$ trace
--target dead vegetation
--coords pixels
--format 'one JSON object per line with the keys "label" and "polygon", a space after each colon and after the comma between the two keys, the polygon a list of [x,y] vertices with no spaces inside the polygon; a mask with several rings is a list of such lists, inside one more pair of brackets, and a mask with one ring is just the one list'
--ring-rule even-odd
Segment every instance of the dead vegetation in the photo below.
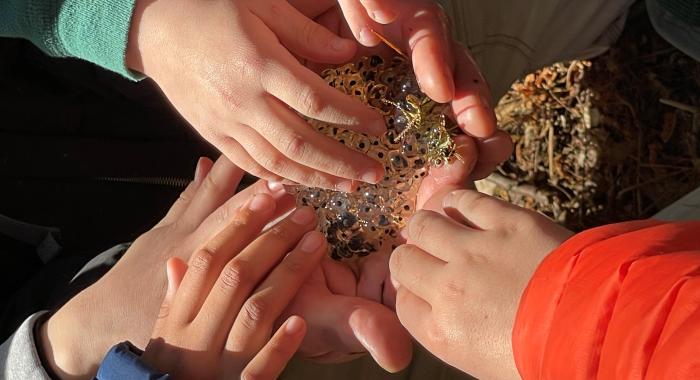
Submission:
{"label": "dead vegetation", "polygon": [[591,61],[576,61],[556,64],[528,75],[514,84],[510,92],[502,98],[497,109],[500,127],[512,134],[515,144],[515,154],[494,174],[479,184],[480,189],[522,206],[537,210],[572,229],[576,230],[612,222],[649,217],[700,185],[700,64],[671,46],[653,31],[650,24],[643,17],[635,17],[628,25],[618,44],[606,54]]}

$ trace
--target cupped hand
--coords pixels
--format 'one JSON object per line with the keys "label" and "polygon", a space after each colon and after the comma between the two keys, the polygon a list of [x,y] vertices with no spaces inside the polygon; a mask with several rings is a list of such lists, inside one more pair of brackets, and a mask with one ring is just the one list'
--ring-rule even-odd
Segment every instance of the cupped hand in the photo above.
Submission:
{"label": "cupped hand", "polygon": [[401,325],[394,311],[376,301],[359,295],[355,276],[348,266],[325,257],[322,262],[322,268],[317,269],[301,288],[283,316],[298,315],[304,318],[308,324],[308,333],[300,349],[300,353],[309,359],[320,362],[342,362],[352,360],[368,352],[381,367],[390,372],[397,372],[407,367],[412,357],[412,341],[409,334]]}
{"label": "cupped hand", "polygon": [[[443,10],[433,1],[424,0],[414,1],[374,0],[370,1],[348,0],[343,4],[346,20],[334,0],[291,0],[292,4],[330,31],[344,37],[352,37],[351,27],[357,33],[365,25],[373,25],[368,13],[377,6],[385,10],[390,9],[394,17],[386,18],[378,17],[406,29],[405,33],[395,33],[390,36],[411,48],[410,39],[413,33],[426,35],[421,43],[439,50],[417,49],[417,44],[412,50],[414,69],[420,79],[425,59],[445,56],[454,57],[454,80],[455,95],[452,100],[453,116],[467,136],[458,138],[457,144],[461,160],[455,164],[431,170],[429,177],[423,183],[418,203],[420,207],[436,190],[447,187],[462,188],[469,182],[485,178],[511,155],[513,147],[510,135],[496,129],[494,112],[489,103],[483,100],[490,98],[490,90],[466,48],[446,37],[443,28],[446,17]],[[388,46],[379,46],[361,49],[356,55],[380,54],[389,57],[396,54]],[[305,64],[318,73],[329,65],[306,59]],[[424,65],[428,74],[435,72],[436,67],[428,63]]]}
{"label": "cupped hand", "polygon": [[[331,362],[348,361],[368,351],[383,368],[392,371],[403,369],[410,361],[412,354],[410,340],[393,311],[396,297],[396,290],[391,280],[389,269],[389,253],[377,252],[362,260],[357,274],[344,264],[325,258],[322,263],[322,270],[316,270],[312,276],[301,288],[285,315],[302,315],[309,324],[309,332],[299,351],[306,357],[318,361]],[[487,169],[490,164],[477,162],[479,141],[467,136],[460,136],[457,140],[458,152],[462,158],[446,166],[433,171],[422,183],[418,193],[417,204],[419,208],[435,207],[431,198],[467,186],[476,174],[475,168]],[[497,161],[511,152],[510,138],[505,134],[499,134],[484,144],[494,144],[497,150],[494,155],[484,157]]]}
{"label": "cupped hand", "polygon": [[[416,210],[424,209],[442,211],[441,203],[436,202],[443,195],[455,190],[473,188],[473,181],[480,179],[495,169],[497,165],[508,157],[512,149],[512,143],[510,138],[506,133],[498,131],[493,137],[486,140],[475,139],[464,135],[456,137],[457,153],[461,159],[455,159],[447,165],[437,168],[432,168],[429,173],[420,184],[416,199]],[[393,310],[395,303],[396,290],[391,280],[389,269],[389,258],[392,252],[378,252],[362,259],[359,265],[357,284],[357,295],[385,304]]]}
{"label": "cupped hand", "polygon": [[[316,74],[302,65],[296,57],[324,63],[338,64],[349,61],[357,50],[355,42],[337,36],[307,17],[285,0],[225,0],[203,1],[175,0],[139,0],[136,4],[130,32],[126,58],[129,67],[152,78],[179,112],[205,138],[241,168],[263,179],[278,181],[285,179],[306,185],[348,191],[353,188],[353,180],[375,183],[383,177],[383,167],[374,160],[314,131],[299,114],[361,132],[377,135],[385,132],[385,125],[380,115],[363,104],[331,88]],[[307,4],[305,10],[313,13],[315,6]]]}
{"label": "cupped hand", "polygon": [[359,42],[368,47],[377,46],[382,41],[371,31],[376,31],[385,36],[409,56],[421,90],[435,101],[442,103],[451,103],[457,122],[466,134],[480,138],[489,138],[496,130],[496,120],[493,112],[491,92],[475,61],[471,57],[467,49],[452,40],[449,18],[436,0],[338,0],[346,20],[352,33]]}
{"label": "cupped hand", "polygon": [[[235,190],[244,172],[223,157],[214,164],[206,159],[201,159],[197,166],[195,178],[167,214],[154,228],[137,239],[126,253],[103,278],[74,297],[39,328],[39,342],[45,355],[45,364],[63,379],[92,379],[104,355],[117,342],[130,341],[139,347],[146,347],[158,312],[158,306],[166,293],[166,273],[162,269],[169,258],[174,257],[186,261],[214,235],[222,232],[234,217],[235,211],[253,194],[268,194],[277,201],[276,216],[283,214],[293,206],[294,199],[283,191],[282,186],[271,186],[263,180],[234,196]],[[308,332],[300,351],[308,356],[322,361],[341,361],[353,358],[367,351],[386,369],[394,371],[404,368],[410,362],[412,349],[410,336],[400,324],[395,313],[379,303],[357,296],[355,279],[345,266],[324,257],[323,264],[324,271],[316,270],[303,286],[284,314],[285,319],[292,315],[297,315],[307,320]],[[336,279],[335,283],[330,285],[325,281],[329,278]],[[82,326],[77,331],[73,326]]]}
{"label": "cupped hand", "polygon": [[319,264],[327,249],[323,234],[312,230],[316,222],[313,209],[300,208],[265,232],[258,235],[274,214],[275,202],[268,194],[256,194],[234,213],[227,226],[192,254],[187,265],[179,259],[173,258],[168,263],[168,289],[155,324],[152,337],[143,354],[143,361],[158,371],[170,374],[173,379],[276,379],[301,344],[306,324],[301,318],[292,316],[272,335],[274,322],[289,303],[305,280]]}
{"label": "cupped hand", "polygon": [[544,257],[573,234],[539,214],[470,190],[452,191],[429,203],[440,204],[440,213],[424,210],[411,217],[406,232],[408,243],[397,248],[391,256],[390,265],[393,280],[398,284],[396,311],[403,325],[428,350],[449,364],[479,378],[519,378],[512,350],[511,335],[520,298],[535,270]]}

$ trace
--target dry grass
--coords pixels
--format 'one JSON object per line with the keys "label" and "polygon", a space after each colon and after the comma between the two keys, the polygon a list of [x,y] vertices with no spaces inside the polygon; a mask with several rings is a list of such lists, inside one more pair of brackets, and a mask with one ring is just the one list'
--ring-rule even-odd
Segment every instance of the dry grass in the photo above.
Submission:
{"label": "dry grass", "polygon": [[510,92],[501,100],[497,111],[500,126],[513,136],[516,148],[513,157],[499,168],[498,172],[478,185],[481,189],[520,205],[540,211],[562,224],[575,230],[612,222],[649,217],[700,185],[700,64],[671,46],[654,32],[646,18],[646,13],[632,18],[618,44],[606,54],[590,62],[582,61],[559,63],[531,74],[514,84]]}

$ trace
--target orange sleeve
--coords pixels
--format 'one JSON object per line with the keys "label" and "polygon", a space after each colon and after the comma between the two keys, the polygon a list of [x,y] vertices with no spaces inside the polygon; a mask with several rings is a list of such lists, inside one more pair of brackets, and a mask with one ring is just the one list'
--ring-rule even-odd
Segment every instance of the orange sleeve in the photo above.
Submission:
{"label": "orange sleeve", "polygon": [[536,271],[521,299],[513,332],[513,348],[518,369],[523,379],[700,379],[700,222],[670,223],[646,220],[599,227],[574,236],[545,258]]}

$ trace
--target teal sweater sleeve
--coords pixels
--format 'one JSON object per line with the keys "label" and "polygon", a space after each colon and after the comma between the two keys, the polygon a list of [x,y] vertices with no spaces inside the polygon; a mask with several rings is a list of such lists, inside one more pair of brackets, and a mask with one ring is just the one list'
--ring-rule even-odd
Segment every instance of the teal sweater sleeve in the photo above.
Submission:
{"label": "teal sweater sleeve", "polygon": [[30,41],[46,53],[56,57],[74,57],[89,61],[133,80],[141,80],[142,76],[128,69],[125,62],[126,50],[131,19],[136,0],[0,0],[0,37],[24,38]]}

